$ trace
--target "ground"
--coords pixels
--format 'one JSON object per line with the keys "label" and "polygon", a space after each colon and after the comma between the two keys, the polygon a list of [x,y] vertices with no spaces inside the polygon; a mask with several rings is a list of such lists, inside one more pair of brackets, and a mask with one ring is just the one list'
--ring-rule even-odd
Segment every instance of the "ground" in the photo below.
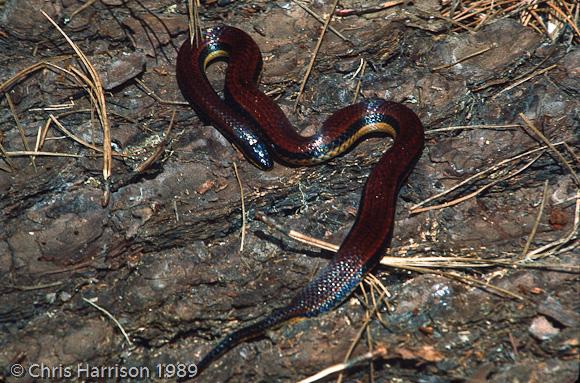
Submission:
{"label": "ground", "polygon": [[[354,221],[361,188],[371,168],[391,142],[377,137],[363,142],[353,152],[312,169],[277,166],[265,173],[249,164],[213,127],[204,125],[184,100],[175,81],[175,53],[189,31],[185,2],[100,0],[79,11],[80,1],[10,0],[0,2],[0,337],[0,382],[32,382],[31,372],[71,382],[84,367],[113,366],[112,377],[124,368],[140,369],[140,381],[158,381],[176,365],[192,365],[226,333],[250,323],[285,305],[333,255],[285,236],[254,217],[259,212],[286,227],[339,245]],[[400,192],[392,253],[373,274],[383,284],[367,284],[331,313],[282,327],[230,351],[201,375],[199,382],[296,382],[350,358],[353,367],[343,372],[343,382],[435,382],[466,381],[575,382],[578,376],[580,312],[577,245],[578,213],[577,139],[580,116],[580,52],[569,28],[553,39],[505,14],[468,31],[436,15],[443,12],[439,1],[423,1],[381,9],[382,1],[344,1],[330,24],[348,39],[327,31],[295,113],[294,103],[323,25],[293,1],[208,1],[199,9],[203,27],[224,23],[243,29],[257,41],[265,60],[260,87],[277,101],[303,134],[312,134],[333,111],[359,98],[381,97],[406,104],[418,114],[426,130],[426,150]],[[105,139],[92,101],[79,76],[83,68],[70,45],[40,11],[52,17],[94,66],[103,85],[114,151],[132,155],[114,157],[110,179],[104,182],[101,149]],[[333,1],[314,1],[307,5],[325,18],[331,11]],[[224,65],[215,65],[208,75],[218,88]],[[248,223],[242,225],[240,178]],[[19,379],[14,366],[23,366],[28,374]]]}

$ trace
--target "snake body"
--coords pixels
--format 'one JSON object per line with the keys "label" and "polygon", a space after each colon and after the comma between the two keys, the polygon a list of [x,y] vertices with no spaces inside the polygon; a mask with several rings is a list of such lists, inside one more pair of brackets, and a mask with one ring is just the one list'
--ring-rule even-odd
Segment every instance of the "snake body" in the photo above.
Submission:
{"label": "snake body", "polygon": [[[178,52],[176,72],[179,88],[200,117],[214,126],[254,164],[264,170],[270,169],[275,161],[292,166],[307,166],[322,163],[347,151],[358,141],[370,135],[387,135],[394,138],[393,146],[386,151],[370,173],[363,190],[355,223],[332,260],[285,307],[276,310],[262,320],[225,336],[197,365],[200,372],[226,352],[240,343],[261,336],[266,330],[296,319],[316,316],[334,308],[350,295],[367,272],[376,266],[390,243],[392,236],[397,195],[400,188],[422,153],[424,145],[424,133],[422,125],[415,113],[402,104],[378,99],[365,101],[342,108],[330,116],[315,135],[305,137],[296,132],[281,109],[266,95],[258,89],[258,79],[262,65],[261,53],[253,39],[243,31],[229,26],[218,26],[208,30],[198,45],[185,41]],[[206,68],[217,59],[226,59],[228,63],[224,86],[224,99],[219,97],[206,77]]]}

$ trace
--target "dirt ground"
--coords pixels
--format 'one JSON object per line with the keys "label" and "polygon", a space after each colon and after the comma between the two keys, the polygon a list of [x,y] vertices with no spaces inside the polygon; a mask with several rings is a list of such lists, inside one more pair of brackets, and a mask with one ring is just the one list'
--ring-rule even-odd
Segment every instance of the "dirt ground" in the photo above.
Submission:
{"label": "dirt ground", "polygon": [[[187,3],[164,0],[100,0],[75,13],[83,3],[77,0],[4,0],[0,4],[0,382],[32,382],[40,379],[70,381],[173,381],[171,371],[193,364],[225,334],[284,306],[333,254],[299,243],[254,218],[257,211],[289,228],[339,245],[353,223],[362,185],[373,165],[391,143],[387,139],[368,139],[347,155],[310,169],[277,167],[268,173],[252,167],[212,126],[204,126],[182,97],[175,80],[175,52],[188,35]],[[295,382],[349,359],[362,358],[343,373],[342,382],[575,382],[579,375],[580,309],[578,274],[578,130],[580,126],[580,52],[568,29],[553,41],[512,17],[501,17],[469,32],[433,14],[441,12],[441,1],[418,1],[371,12],[346,12],[380,6],[384,1],[342,1],[330,25],[347,38],[328,30],[296,113],[292,108],[323,26],[294,1],[206,1],[199,11],[203,27],[226,23],[247,31],[260,46],[264,59],[261,88],[273,97],[305,135],[314,132],[332,111],[351,103],[359,85],[359,98],[379,97],[405,103],[419,115],[426,129],[427,148],[400,194],[392,253],[400,267],[382,265],[373,273],[389,292],[369,283],[331,313],[282,327],[230,351],[195,380],[202,382]],[[51,16],[94,65],[104,87],[113,149],[131,156],[114,157],[109,184],[103,182],[102,142],[106,139],[87,90],[78,80],[83,68],[70,45],[39,10]],[[240,251],[242,224],[241,195],[233,164],[238,168],[248,221],[245,227],[244,249]],[[315,0],[306,5],[325,18],[331,12],[333,0]],[[209,78],[219,86],[224,64],[211,67]],[[105,189],[110,188],[110,201],[102,207]],[[82,369],[108,367],[88,375]],[[122,374],[140,370],[132,380]],[[319,381],[337,381],[337,373]]]}

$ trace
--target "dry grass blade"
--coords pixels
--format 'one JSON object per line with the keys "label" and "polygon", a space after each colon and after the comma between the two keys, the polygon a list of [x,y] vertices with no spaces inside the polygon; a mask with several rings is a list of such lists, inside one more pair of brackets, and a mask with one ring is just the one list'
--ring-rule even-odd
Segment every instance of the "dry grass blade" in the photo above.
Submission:
{"label": "dry grass blade", "polygon": [[486,289],[503,296],[508,297],[514,298],[520,300],[524,300],[524,297],[518,294],[512,292],[508,290],[504,289],[465,275],[461,275],[453,272],[449,272],[431,269],[431,268],[416,267],[414,266],[405,265],[401,266],[395,266],[402,269],[421,273],[426,274],[434,274],[458,281],[467,285],[472,286],[477,286]]}
{"label": "dry grass blade", "polygon": [[35,144],[35,151],[38,151],[42,149],[46,140],[46,139],[50,125],[52,120],[49,118],[42,127],[39,128],[36,141]]}
{"label": "dry grass blade", "polygon": [[56,152],[29,151],[11,151],[7,152],[2,149],[2,153],[6,160],[9,157],[41,156],[54,157],[61,157],[82,158],[89,156],[68,153]]}
{"label": "dry grass blade", "polygon": [[521,268],[530,269],[540,269],[576,273],[580,272],[580,266],[563,264],[535,263],[531,263],[526,260],[517,260],[515,254],[513,258],[495,258],[491,259],[487,258],[465,257],[459,256],[425,256],[403,257],[397,257],[387,256],[383,257],[380,263],[385,266],[391,267],[402,268],[409,266],[428,268],[463,269],[468,268],[489,268],[498,266],[515,269]]}
{"label": "dry grass blade", "polygon": [[462,8],[456,13],[458,2],[454,1],[444,1],[441,13],[441,18],[449,18],[459,28],[466,29],[474,26],[473,30],[476,31],[498,19],[511,17],[519,20],[521,24],[532,28],[539,33],[545,34],[554,40],[567,26],[572,31],[570,38],[580,39],[580,31],[577,25],[577,17],[573,16],[574,10],[578,15],[579,5],[577,1],[570,2],[562,0],[530,0],[526,1],[518,0],[465,0],[460,2]]}
{"label": "dry grass blade", "polygon": [[8,173],[12,173],[12,169],[9,167],[7,167],[1,163],[0,164],[0,170]]}
{"label": "dry grass blade", "polygon": [[405,0],[390,0],[392,1],[387,1],[380,4],[376,6],[370,6],[366,7],[364,6],[359,9],[346,9],[344,8],[336,11],[337,16],[343,17],[356,15],[359,16],[372,13],[380,12],[388,9],[405,3]]}
{"label": "dry grass blade", "polygon": [[380,347],[373,352],[369,352],[364,354],[345,363],[341,363],[327,368],[305,379],[299,381],[296,383],[313,383],[321,380],[329,376],[338,372],[346,370],[367,361],[385,357],[387,353],[385,348]]}
{"label": "dry grass blade", "polygon": [[[509,297],[519,299],[523,299],[521,295],[516,294],[482,281],[467,276],[436,270],[433,268],[453,268],[457,269],[474,268],[485,268],[501,266],[505,267],[516,268],[522,267],[527,268],[543,268],[558,271],[576,272],[580,271],[579,267],[564,265],[527,264],[522,260],[518,261],[514,259],[508,258],[485,259],[468,257],[447,257],[437,256],[427,257],[423,256],[413,257],[398,257],[386,256],[381,259],[381,265],[423,273],[430,273],[456,280],[469,285],[475,285],[492,291],[498,294]],[[340,247],[317,239],[308,243],[314,246],[334,251]],[[290,232],[262,214],[259,214],[259,219],[287,235]],[[578,213],[580,210],[580,202],[577,206],[577,216],[575,223],[575,229],[577,229],[579,220]],[[570,238],[565,241],[560,240],[554,246],[568,242]]]}
{"label": "dry grass blade", "polygon": [[[403,268],[399,266],[411,265],[416,267],[451,268],[486,268],[499,266],[513,268],[524,268],[547,269],[555,271],[577,272],[580,271],[580,266],[541,263],[529,263],[525,260],[517,259],[518,254],[513,254],[513,258],[481,258],[474,256],[467,257],[459,255],[449,256],[421,256],[409,257],[404,255],[408,252],[407,247],[402,247],[398,252],[400,256],[392,256],[393,248],[382,258],[380,263],[385,266]],[[256,218],[278,231],[291,238],[312,246],[334,252],[337,252],[340,246],[315,238],[308,236],[294,230],[289,229],[277,223],[273,220],[262,213],[257,212]],[[580,205],[577,205],[575,225],[568,237],[568,242],[577,229],[580,221]],[[423,251],[428,252],[432,248],[428,245]],[[578,194],[577,204],[580,200],[580,194]],[[388,292],[385,290],[386,295],[389,296]]]}
{"label": "dry grass blade", "polygon": [[[494,165],[469,177],[450,188],[444,191],[426,199],[410,208],[410,213],[415,213],[417,209],[426,204],[434,200],[446,195],[459,188],[471,182],[476,179],[480,178],[487,174],[494,172],[511,162],[517,161],[522,158],[540,151],[545,151],[549,146],[543,146],[538,148],[532,149],[520,154],[501,161]],[[565,142],[561,141],[552,145],[554,146],[558,146],[563,144]]]}
{"label": "dry grass blade", "polygon": [[35,112],[42,111],[46,112],[47,111],[53,111],[68,110],[73,109],[75,106],[74,100],[71,99],[69,103],[59,104],[52,104],[45,107],[39,108],[32,108],[28,110],[31,112]]}
{"label": "dry grass blade", "polygon": [[566,143],[564,143],[564,146],[568,152],[572,157],[576,163],[576,164],[580,164],[580,159],[576,153],[574,152],[573,148],[572,148]]}
{"label": "dry grass blade", "polygon": [[[46,69],[46,68],[50,69],[55,65],[52,63],[63,61],[70,58],[70,56],[59,57],[53,58],[36,63],[32,65],[21,70],[0,85],[0,93],[6,92],[8,90],[17,82],[31,74],[39,70]],[[55,68],[63,69],[57,66]]]}
{"label": "dry grass blade", "polygon": [[521,124],[512,124],[496,125],[490,124],[492,125],[474,125],[452,126],[444,128],[440,128],[427,130],[425,132],[426,135],[431,135],[437,133],[453,131],[459,130],[478,129],[488,129],[492,130],[505,129],[510,129],[521,128]]}
{"label": "dry grass blade", "polygon": [[[97,110],[103,133],[103,177],[105,181],[108,180],[111,174],[112,160],[112,155],[110,131],[110,127],[107,114],[105,98],[102,83],[98,74],[94,67],[85,55],[57,24],[52,19],[48,14],[41,10],[42,13],[49,21],[63,36],[76,53],[89,75],[91,82],[86,85],[93,89],[97,104]],[[107,203],[107,198],[102,202]]]}
{"label": "dry grass blade", "polygon": [[[18,117],[18,115],[14,105],[11,97],[9,93],[6,93],[5,96],[9,106],[11,112],[14,119],[22,141],[24,147],[26,151],[30,151],[29,145],[27,140],[26,135]],[[31,163],[36,173],[37,169],[33,155],[30,159],[31,159]]]}
{"label": "dry grass blade", "polygon": [[451,18],[445,16],[441,14],[433,13],[434,12],[424,11],[428,14],[433,17],[435,17],[446,21],[460,29],[462,29],[472,34],[475,33],[475,30],[467,25],[461,23]]}
{"label": "dry grass blade", "polygon": [[108,311],[90,300],[84,297],[81,297],[84,301],[103,313],[115,323],[115,324],[120,330],[129,346],[132,347],[134,346],[125,330],[118,320]]}
{"label": "dry grass blade", "polygon": [[356,85],[355,89],[352,104],[356,103],[357,100],[359,95],[366,68],[367,63],[365,59],[361,59],[361,65],[355,74],[355,75],[359,74],[359,78]]}
{"label": "dry grass blade", "polygon": [[[370,322],[374,316],[378,311],[385,295],[384,291],[379,297],[377,304],[374,305],[372,309],[365,314],[365,320],[361,325],[346,354],[345,353],[344,361],[341,365],[348,369],[352,365],[352,361],[348,362],[356,346],[361,338],[363,334],[368,328]],[[337,380],[337,383],[341,383],[345,377],[341,374]],[[361,362],[363,360],[358,360],[357,364]],[[372,354],[372,349],[368,351]]]}
{"label": "dry grass blade", "polygon": [[243,186],[239,174],[236,163],[233,161],[233,166],[235,175],[239,186],[241,203],[242,217],[241,242],[240,240],[240,252],[243,251],[244,246],[246,229],[247,225],[247,221],[245,203],[245,199]]}
{"label": "dry grass blade", "polygon": [[391,294],[381,281],[373,274],[368,274],[365,278],[369,284],[373,285],[373,286],[377,287],[377,289],[383,292],[385,297],[391,298],[389,297],[393,296]]}
{"label": "dry grass blade", "polygon": [[548,1],[546,4],[551,8],[558,14],[564,18],[569,26],[574,30],[578,38],[579,36],[580,38],[580,29],[579,31],[577,24],[576,26],[576,22],[572,21],[570,17],[566,14],[559,8],[555,6],[552,2]]}
{"label": "dry grass blade", "polygon": [[52,122],[67,136],[76,142],[86,147],[96,151],[100,153],[102,153],[102,149],[83,140],[65,128],[58,120],[54,115],[50,114],[49,117]]}
{"label": "dry grass blade", "polygon": [[65,282],[61,281],[57,281],[57,282],[33,285],[15,285],[9,286],[12,288],[17,290],[26,291],[30,291],[44,289],[59,286],[63,284]]}
{"label": "dry grass blade", "polygon": [[199,9],[201,5],[199,0],[188,0],[188,22],[190,43],[192,46],[195,40],[196,46],[200,43],[201,39],[201,25],[199,13]]}
{"label": "dry grass blade", "polygon": [[475,197],[483,192],[488,189],[498,184],[516,176],[526,170],[542,156],[545,152],[541,152],[540,154],[535,157],[525,165],[514,172],[510,173],[481,187],[475,191],[464,196],[458,198],[451,201],[446,202],[442,204],[425,207],[413,208],[410,210],[411,214],[416,214],[422,212],[439,209],[445,208],[456,205],[463,202],[467,200]]}
{"label": "dry grass blade", "polygon": [[[62,131],[65,135],[81,145],[98,152],[102,154],[104,150],[83,140],[79,137],[75,135],[63,126],[60,122],[54,115],[50,114],[49,117],[49,121],[52,121],[58,129]],[[115,152],[110,153],[114,156],[122,157],[125,156],[123,153]],[[79,157],[84,157],[83,155]]]}

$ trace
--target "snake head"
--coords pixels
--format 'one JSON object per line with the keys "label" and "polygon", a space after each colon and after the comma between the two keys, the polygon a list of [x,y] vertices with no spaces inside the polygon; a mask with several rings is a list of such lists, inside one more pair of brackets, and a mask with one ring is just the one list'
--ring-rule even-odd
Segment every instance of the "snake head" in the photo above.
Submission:
{"label": "snake head", "polygon": [[273,163],[268,146],[265,141],[264,141],[251,130],[239,126],[234,129],[235,139],[234,141],[235,145],[253,165],[264,171],[271,170],[273,167]]}

